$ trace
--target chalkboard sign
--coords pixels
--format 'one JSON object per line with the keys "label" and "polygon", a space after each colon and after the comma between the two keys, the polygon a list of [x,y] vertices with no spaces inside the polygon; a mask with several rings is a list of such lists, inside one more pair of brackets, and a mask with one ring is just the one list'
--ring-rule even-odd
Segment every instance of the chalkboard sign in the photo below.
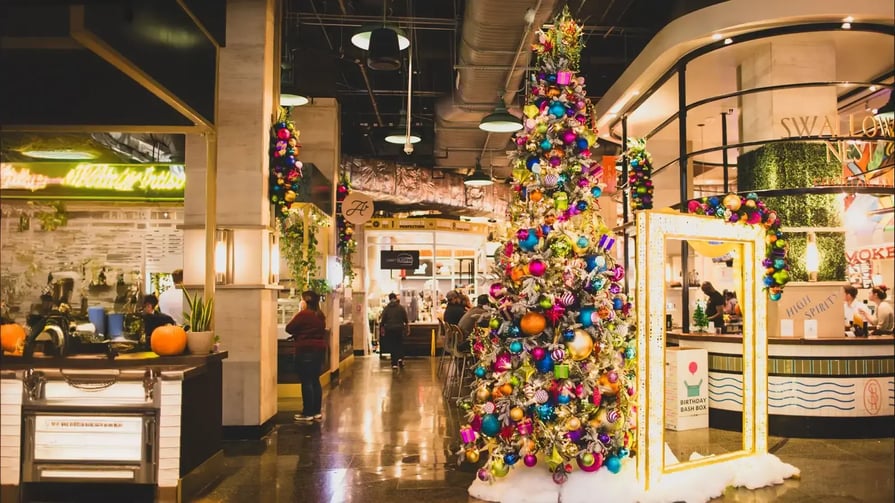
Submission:
{"label": "chalkboard sign", "polygon": [[380,268],[384,270],[403,269],[415,270],[419,267],[420,259],[419,251],[394,251],[382,250],[380,256]]}

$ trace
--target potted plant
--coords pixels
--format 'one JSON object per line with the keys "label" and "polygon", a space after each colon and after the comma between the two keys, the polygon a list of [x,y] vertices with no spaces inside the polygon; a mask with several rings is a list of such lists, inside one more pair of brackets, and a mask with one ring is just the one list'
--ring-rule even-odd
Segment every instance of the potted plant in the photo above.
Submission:
{"label": "potted plant", "polygon": [[187,346],[191,354],[205,354],[210,353],[215,342],[215,338],[214,333],[211,328],[214,312],[214,297],[204,298],[201,294],[197,293],[191,296],[188,290],[184,289],[184,296],[187,302],[188,310],[184,312],[184,317],[185,323],[188,327],[187,336]]}

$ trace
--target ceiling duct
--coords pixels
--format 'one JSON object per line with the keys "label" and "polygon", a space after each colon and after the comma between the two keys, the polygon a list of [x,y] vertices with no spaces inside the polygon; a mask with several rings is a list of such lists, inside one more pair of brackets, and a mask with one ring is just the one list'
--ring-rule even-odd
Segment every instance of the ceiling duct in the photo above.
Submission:
{"label": "ceiling duct", "polygon": [[[503,92],[504,103],[512,103],[521,87],[531,56],[530,45],[537,29],[550,19],[560,3],[558,0],[544,0],[525,2],[514,0],[477,0],[466,4],[459,44],[457,72],[457,87],[452,97],[439,104],[436,111],[436,165],[445,168],[471,168],[480,156],[483,145],[491,152],[504,146],[511,133],[487,133],[478,128],[481,119],[494,110],[495,98]],[[526,22],[526,11],[535,8],[530,30]],[[502,155],[494,155],[494,166],[503,165]],[[489,135],[488,145],[484,145]]]}

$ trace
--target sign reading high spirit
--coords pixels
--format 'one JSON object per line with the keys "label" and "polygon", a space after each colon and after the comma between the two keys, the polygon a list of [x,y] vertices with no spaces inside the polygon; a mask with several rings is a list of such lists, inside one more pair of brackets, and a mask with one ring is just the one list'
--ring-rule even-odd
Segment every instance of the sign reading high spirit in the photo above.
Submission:
{"label": "sign reading high spirit", "polygon": [[0,163],[0,187],[5,197],[79,199],[182,199],[186,178],[184,166],[172,164],[105,164],[83,163]]}

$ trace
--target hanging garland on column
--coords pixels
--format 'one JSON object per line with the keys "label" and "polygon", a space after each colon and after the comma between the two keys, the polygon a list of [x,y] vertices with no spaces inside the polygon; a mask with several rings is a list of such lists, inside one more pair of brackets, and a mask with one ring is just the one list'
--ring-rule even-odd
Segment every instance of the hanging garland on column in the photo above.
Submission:
{"label": "hanging garland on column", "polygon": [[641,139],[632,138],[628,140],[628,149],[624,154],[628,161],[630,169],[629,173],[628,182],[630,193],[630,202],[632,211],[652,209],[653,185],[651,178],[652,167],[651,164],[651,158],[645,147],[646,139]]}
{"label": "hanging garland on column", "polygon": [[341,206],[342,202],[348,195],[351,191],[350,181],[347,174],[342,174],[337,189],[337,196],[336,221],[338,237],[337,248],[338,254],[343,270],[344,277],[349,285],[350,285],[356,275],[353,266],[353,256],[356,250],[357,243],[353,238],[353,225],[347,222],[342,215]]}
{"label": "hanging garland on column", "polygon": [[688,212],[702,215],[715,216],[731,223],[740,223],[763,226],[767,230],[766,239],[765,257],[761,263],[765,268],[763,281],[764,289],[769,292],[769,300],[776,301],[781,298],[784,286],[790,279],[790,267],[787,257],[787,243],[780,229],[781,223],[776,212],[767,208],[766,204],[758,199],[757,195],[753,193],[743,196],[732,193],[722,198],[715,196],[688,201]]}
{"label": "hanging garland on column", "polygon": [[275,217],[280,220],[286,217],[286,213],[296,200],[300,185],[303,164],[298,158],[301,147],[299,140],[300,132],[289,118],[287,109],[281,107],[279,116],[271,131],[269,181],[269,196],[275,210]]}

